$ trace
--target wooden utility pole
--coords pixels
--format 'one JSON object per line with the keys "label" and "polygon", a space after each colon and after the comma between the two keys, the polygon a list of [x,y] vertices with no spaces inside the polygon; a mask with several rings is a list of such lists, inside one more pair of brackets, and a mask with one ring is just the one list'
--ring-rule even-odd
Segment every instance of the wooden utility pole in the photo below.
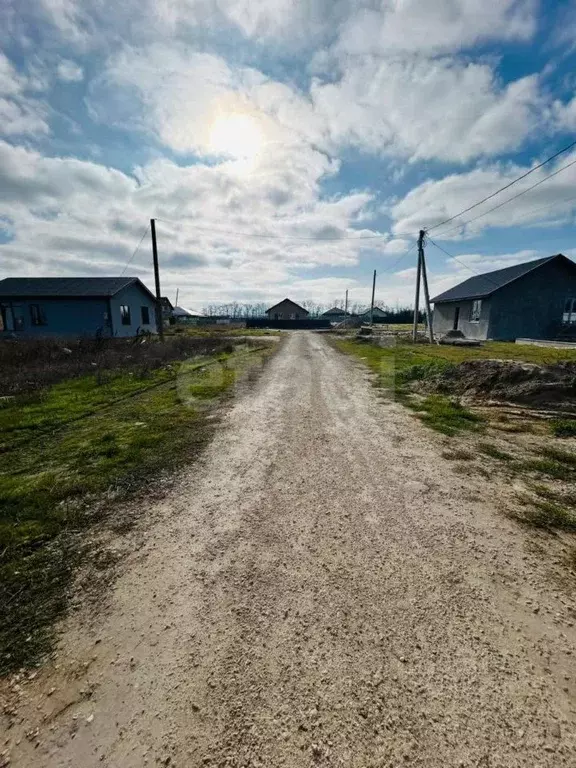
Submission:
{"label": "wooden utility pole", "polygon": [[425,305],[428,329],[429,339],[430,343],[434,344],[433,324],[428,285],[424,246],[424,231],[420,231],[419,244],[422,278],[424,293]]}
{"label": "wooden utility pole", "polygon": [[372,327],[373,323],[373,319],[374,303],[375,297],[376,275],[376,270],[374,270],[373,277],[372,296],[371,301],[370,320],[370,324]]}
{"label": "wooden utility pole", "polygon": [[347,288],[345,295],[345,316],[347,316],[348,302],[348,290]]}
{"label": "wooden utility pole", "polygon": [[155,282],[156,300],[156,313],[157,329],[162,342],[164,339],[163,318],[162,313],[161,292],[159,270],[157,243],[156,236],[155,219],[150,220],[152,242],[153,260]]}
{"label": "wooden utility pole", "polygon": [[423,242],[425,233],[422,229],[419,234],[418,245],[418,254],[417,273],[415,295],[415,300],[412,337],[414,343],[417,339],[419,315],[420,286],[421,278],[422,264]]}

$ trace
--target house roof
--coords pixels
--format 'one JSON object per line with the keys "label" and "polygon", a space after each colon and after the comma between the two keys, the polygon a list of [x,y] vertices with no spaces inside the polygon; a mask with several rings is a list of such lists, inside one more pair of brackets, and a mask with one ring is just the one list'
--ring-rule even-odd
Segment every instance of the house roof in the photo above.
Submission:
{"label": "house roof", "polygon": [[153,298],[153,294],[149,290],[137,277],[29,277],[19,278],[6,278],[0,281],[0,297],[33,297],[56,298],[64,297],[84,298],[111,297],[132,284],[136,284]]}
{"label": "house roof", "polygon": [[299,309],[308,314],[308,311],[304,308],[288,298],[286,298],[266,310],[266,313],[270,312],[282,304],[287,301],[288,302]]}
{"label": "house roof", "polygon": [[172,311],[172,315],[176,317],[203,317],[204,315],[200,313],[193,310],[178,306],[175,306]]}
{"label": "house roof", "polygon": [[576,270],[576,264],[562,254],[555,255],[531,261],[472,277],[431,299],[432,303],[438,303],[483,298],[488,296],[507,285],[517,280],[532,271],[556,259],[561,259]]}
{"label": "house roof", "polygon": [[345,315],[349,315],[350,313],[344,311],[344,310],[337,307],[333,307],[322,314],[322,316],[339,315],[337,316]]}

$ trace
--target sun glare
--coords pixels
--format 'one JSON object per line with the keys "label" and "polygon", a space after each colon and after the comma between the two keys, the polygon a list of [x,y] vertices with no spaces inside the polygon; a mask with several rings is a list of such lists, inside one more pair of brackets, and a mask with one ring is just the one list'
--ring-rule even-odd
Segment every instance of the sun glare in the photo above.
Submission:
{"label": "sun glare", "polygon": [[254,160],[261,150],[263,145],[263,133],[257,121],[248,114],[233,113],[226,116],[218,117],[214,123],[210,132],[209,143],[210,150],[216,154],[228,155],[239,160]]}

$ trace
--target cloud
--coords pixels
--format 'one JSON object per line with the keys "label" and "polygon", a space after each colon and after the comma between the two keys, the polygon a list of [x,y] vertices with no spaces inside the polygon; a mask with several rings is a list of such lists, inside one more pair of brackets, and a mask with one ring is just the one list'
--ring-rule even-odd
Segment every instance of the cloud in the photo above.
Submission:
{"label": "cloud", "polygon": [[19,135],[30,135],[35,136],[48,134],[50,129],[46,120],[46,110],[39,104],[35,102],[22,100],[18,101],[0,98],[0,135],[10,136]]}
{"label": "cloud", "polygon": [[[569,220],[576,206],[576,164],[549,180],[544,181],[545,177],[576,160],[576,152],[562,156],[556,161],[533,173],[528,177],[500,195],[438,230],[438,234],[431,233],[433,238],[445,232],[450,239],[475,236],[488,227],[525,227],[565,222]],[[434,226],[501,188],[527,171],[529,167],[511,164],[507,166],[497,165],[489,168],[477,169],[461,174],[452,174],[438,180],[427,181],[411,190],[404,198],[392,206],[390,213],[394,222],[393,231],[399,235]],[[467,222],[540,181],[544,182],[540,186],[472,223]]]}
{"label": "cloud", "polygon": [[[31,274],[120,273],[132,257],[150,216],[156,217],[163,285],[167,288],[180,286],[194,303],[228,297],[263,298],[284,290],[299,272],[326,266],[353,266],[362,250],[374,242],[358,240],[360,234],[375,234],[373,230],[353,228],[354,221],[373,198],[365,192],[324,199],[321,193],[321,180],[332,173],[332,163],[320,153],[309,150],[290,163],[289,174],[284,161],[260,166],[256,174],[238,175],[234,162],[181,166],[161,158],[138,169],[133,176],[95,163],[73,159],[44,157],[38,152],[0,142],[0,195],[13,239],[0,247],[0,268],[8,275],[16,263]],[[152,279],[149,234],[134,257],[128,270],[148,281]],[[285,204],[280,212],[269,192],[285,191]],[[336,236],[340,239],[327,241],[322,238]]]}
{"label": "cloud", "polygon": [[57,74],[60,80],[67,82],[78,82],[83,80],[84,75],[82,67],[81,67],[73,61],[66,59],[61,59],[57,67]]}

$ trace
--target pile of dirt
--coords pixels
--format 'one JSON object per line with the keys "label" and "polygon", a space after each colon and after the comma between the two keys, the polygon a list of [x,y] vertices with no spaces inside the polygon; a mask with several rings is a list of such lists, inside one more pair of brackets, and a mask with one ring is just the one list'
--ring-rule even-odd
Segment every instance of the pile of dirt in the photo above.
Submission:
{"label": "pile of dirt", "polygon": [[534,407],[549,408],[561,408],[565,410],[576,410],[576,362],[567,362],[544,366],[514,361],[494,360],[470,360],[441,370],[419,381],[416,386],[420,391],[445,393],[492,400],[512,402]]}

